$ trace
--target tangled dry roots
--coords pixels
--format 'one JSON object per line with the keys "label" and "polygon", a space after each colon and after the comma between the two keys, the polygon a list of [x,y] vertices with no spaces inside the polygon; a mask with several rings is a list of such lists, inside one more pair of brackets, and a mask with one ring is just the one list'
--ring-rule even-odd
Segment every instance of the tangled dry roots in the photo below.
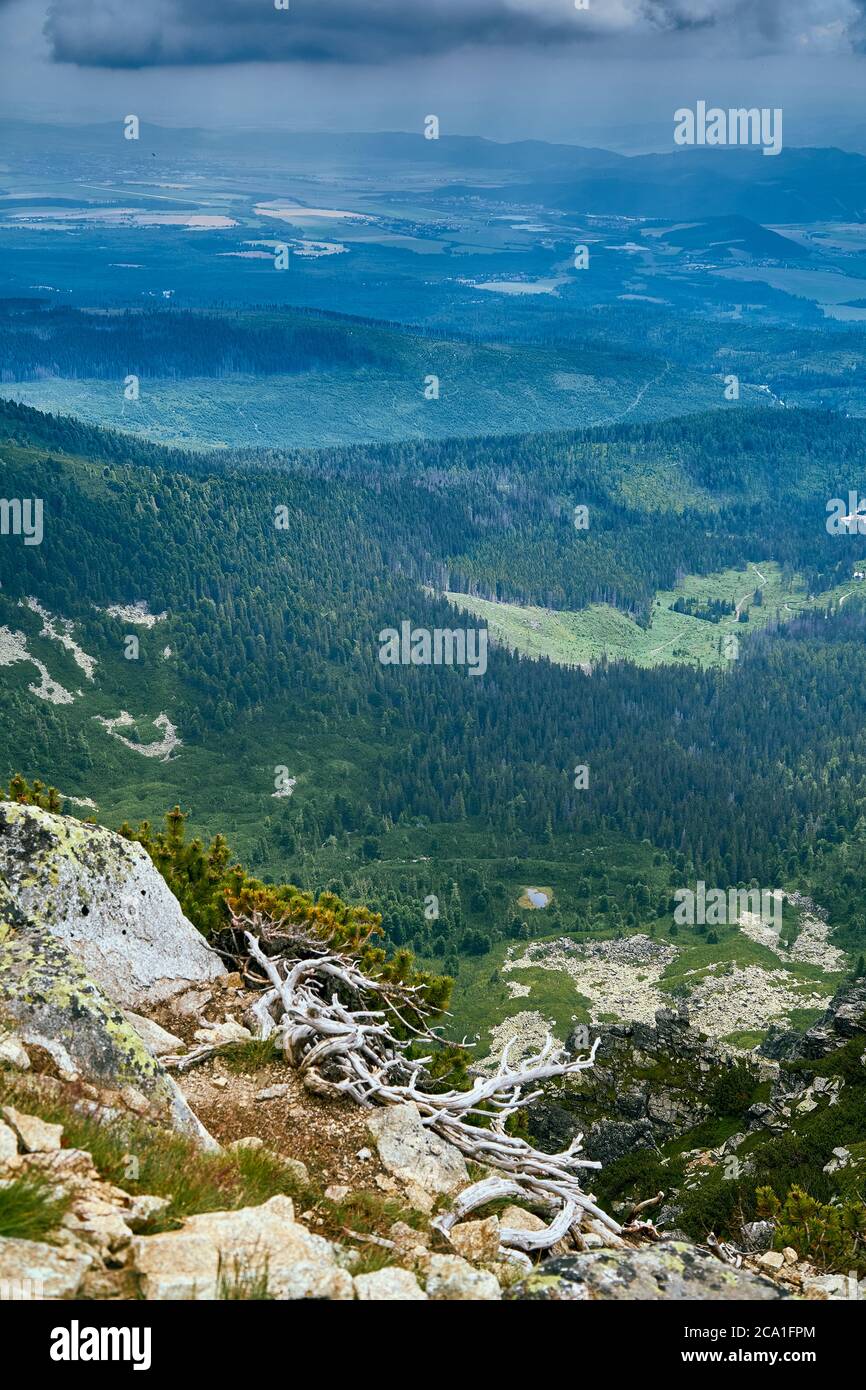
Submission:
{"label": "tangled dry roots", "polygon": [[527,1199],[553,1213],[545,1231],[501,1230],[501,1242],[508,1250],[524,1252],[548,1248],[587,1221],[605,1228],[614,1243],[623,1230],[580,1186],[581,1170],[599,1168],[600,1164],[580,1157],[583,1136],[577,1136],[563,1153],[546,1154],[504,1128],[509,1117],[540,1095],[540,1082],[575,1074],[593,1067],[598,1040],[585,1056],[572,1058],[548,1038],[540,1053],[511,1067],[507,1047],[493,1075],[475,1078],[468,1090],[435,1091],[424,1088],[425,1069],[434,1055],[409,1056],[419,1039],[441,1047],[442,1039],[427,1022],[431,1011],[425,1003],[423,987],[385,981],[365,974],[356,960],[307,937],[290,943],[287,933],[280,933],[283,953],[269,956],[262,947],[261,922],[236,920],[235,926],[244,929],[249,955],[264,974],[266,985],[252,1009],[261,1039],[272,1038],[309,1089],[320,1095],[349,1096],[365,1107],[414,1103],[428,1128],[493,1174],[460,1193],[450,1211],[437,1220],[443,1233],[472,1210],[503,1197]]}

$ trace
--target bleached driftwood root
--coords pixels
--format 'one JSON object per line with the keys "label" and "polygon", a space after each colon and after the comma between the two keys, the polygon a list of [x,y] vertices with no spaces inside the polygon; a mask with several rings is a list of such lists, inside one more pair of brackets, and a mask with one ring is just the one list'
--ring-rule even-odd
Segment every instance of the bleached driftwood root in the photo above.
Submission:
{"label": "bleached driftwood root", "polygon": [[[471,1160],[498,1174],[466,1189],[437,1223],[443,1234],[470,1211],[507,1195],[551,1210],[552,1218],[545,1231],[531,1232],[506,1229],[501,1232],[502,1246],[520,1253],[547,1249],[590,1218],[617,1237],[622,1229],[580,1186],[581,1171],[602,1165],[580,1157],[582,1135],[559,1154],[545,1154],[520,1137],[505,1132],[507,1119],[540,1095],[540,1082],[577,1074],[594,1066],[598,1040],[584,1057],[571,1058],[548,1037],[539,1053],[511,1067],[506,1047],[495,1075],[476,1078],[468,1090],[437,1092],[422,1089],[421,1082],[432,1056],[410,1058],[409,1047],[420,1039],[442,1044],[442,1039],[426,1022],[427,1009],[422,989],[366,976],[353,958],[307,942],[304,959],[267,955],[254,932],[244,931],[251,958],[263,972],[267,986],[251,1011],[261,1038],[272,1037],[309,1090],[319,1095],[350,1096],[363,1107],[415,1103],[424,1124]],[[258,924],[236,921],[238,928]]]}

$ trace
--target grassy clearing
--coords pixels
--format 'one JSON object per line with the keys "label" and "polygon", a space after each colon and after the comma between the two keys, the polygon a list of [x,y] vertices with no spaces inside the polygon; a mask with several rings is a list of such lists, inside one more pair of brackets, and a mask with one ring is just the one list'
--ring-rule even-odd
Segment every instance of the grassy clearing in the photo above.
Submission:
{"label": "grassy clearing", "polygon": [[[753,631],[772,621],[788,621],[800,613],[835,604],[860,587],[855,580],[811,599],[798,577],[787,583],[779,565],[761,559],[744,570],[730,569],[713,575],[687,575],[675,589],[657,593],[650,629],[643,629],[626,614],[608,605],[595,604],[578,611],[560,611],[491,601],[452,591],[445,595],[458,609],[485,620],[495,640],[534,659],[545,657],[562,665],[590,664],[604,659],[627,660],[644,667],[668,663],[685,663],[724,668],[732,663],[723,649],[724,638],[735,634],[741,642]],[[734,616],[726,616],[718,623],[673,611],[672,604],[682,597],[702,603],[717,599],[741,606],[749,615],[749,622],[740,624]],[[759,590],[763,601],[755,602]]]}
{"label": "grassy clearing", "polygon": [[[540,968],[531,968],[503,976],[500,970],[510,943],[500,941],[482,958],[463,958],[451,1002],[451,1017],[447,1022],[448,1035],[456,1039],[479,1039],[473,1055],[482,1058],[490,1051],[490,1029],[507,1019],[523,1012],[538,1012],[551,1024],[557,1037],[563,1041],[576,1022],[589,1022],[588,1000],[578,993],[572,980],[561,972]],[[530,995],[512,998],[506,984],[510,978],[530,988]],[[530,943],[519,943],[523,948]]]}

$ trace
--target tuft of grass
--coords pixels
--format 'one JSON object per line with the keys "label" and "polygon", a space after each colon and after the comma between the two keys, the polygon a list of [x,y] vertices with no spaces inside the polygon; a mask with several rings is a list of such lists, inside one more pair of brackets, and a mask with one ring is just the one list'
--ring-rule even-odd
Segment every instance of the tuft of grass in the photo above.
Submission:
{"label": "tuft of grass", "polygon": [[247,1074],[254,1073],[278,1058],[279,1052],[274,1040],[270,1039],[262,1040],[254,1039],[249,1041],[227,1045],[219,1054],[225,1065],[227,1070],[234,1074]]}
{"label": "tuft of grass", "polygon": [[[397,1199],[367,1190],[349,1192],[339,1203],[323,1197],[316,1207],[317,1214],[322,1218],[320,1233],[331,1239],[344,1240],[347,1230],[362,1235],[374,1234],[387,1237],[390,1227],[396,1222],[401,1221],[417,1230],[426,1230],[429,1224],[424,1215],[416,1209],[405,1205]],[[393,1254],[389,1262],[393,1262]]]}
{"label": "tuft of grass", "polygon": [[59,1195],[43,1175],[29,1174],[20,1178],[13,1179],[0,1189],[0,1237],[42,1241],[57,1229],[70,1206],[71,1196]]}
{"label": "tuft of grass", "polygon": [[241,1259],[235,1256],[228,1267],[224,1266],[221,1257],[218,1274],[218,1297],[220,1301],[273,1301],[273,1296],[269,1290],[269,1273],[268,1260],[266,1256],[258,1262],[251,1258]]}
{"label": "tuft of grass", "polygon": [[374,1244],[363,1245],[352,1262],[351,1271],[353,1276],[374,1273],[392,1266],[396,1263],[394,1252]]}

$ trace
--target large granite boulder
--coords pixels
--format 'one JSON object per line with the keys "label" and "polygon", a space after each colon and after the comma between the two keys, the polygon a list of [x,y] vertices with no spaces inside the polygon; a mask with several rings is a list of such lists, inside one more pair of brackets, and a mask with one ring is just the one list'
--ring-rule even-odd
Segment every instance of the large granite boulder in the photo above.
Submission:
{"label": "large granite boulder", "polygon": [[147,1101],[155,1117],[213,1148],[214,1142],[192,1112],[180,1091],[118,1004],[137,1002],[155,985],[160,991],[212,979],[223,971],[221,964],[187,920],[143,850],[101,829],[31,807],[5,802],[0,803],[0,1023],[9,1027],[26,1048],[42,1048],[63,1078],[84,1081],[104,1091]]}
{"label": "large granite boulder", "polygon": [[23,918],[68,947],[93,981],[117,1004],[134,1009],[184,986],[206,984],[225,972],[222,962],[188,920],[142,846],[103,828],[29,806],[0,801],[0,875]]}
{"label": "large granite boulder", "polygon": [[368,1127],[376,1143],[382,1164],[388,1172],[405,1183],[411,1192],[432,1196],[455,1194],[468,1185],[470,1180],[464,1157],[458,1149],[441,1138],[425,1126],[417,1106],[411,1102],[397,1106],[391,1106],[372,1112],[368,1121]]}

